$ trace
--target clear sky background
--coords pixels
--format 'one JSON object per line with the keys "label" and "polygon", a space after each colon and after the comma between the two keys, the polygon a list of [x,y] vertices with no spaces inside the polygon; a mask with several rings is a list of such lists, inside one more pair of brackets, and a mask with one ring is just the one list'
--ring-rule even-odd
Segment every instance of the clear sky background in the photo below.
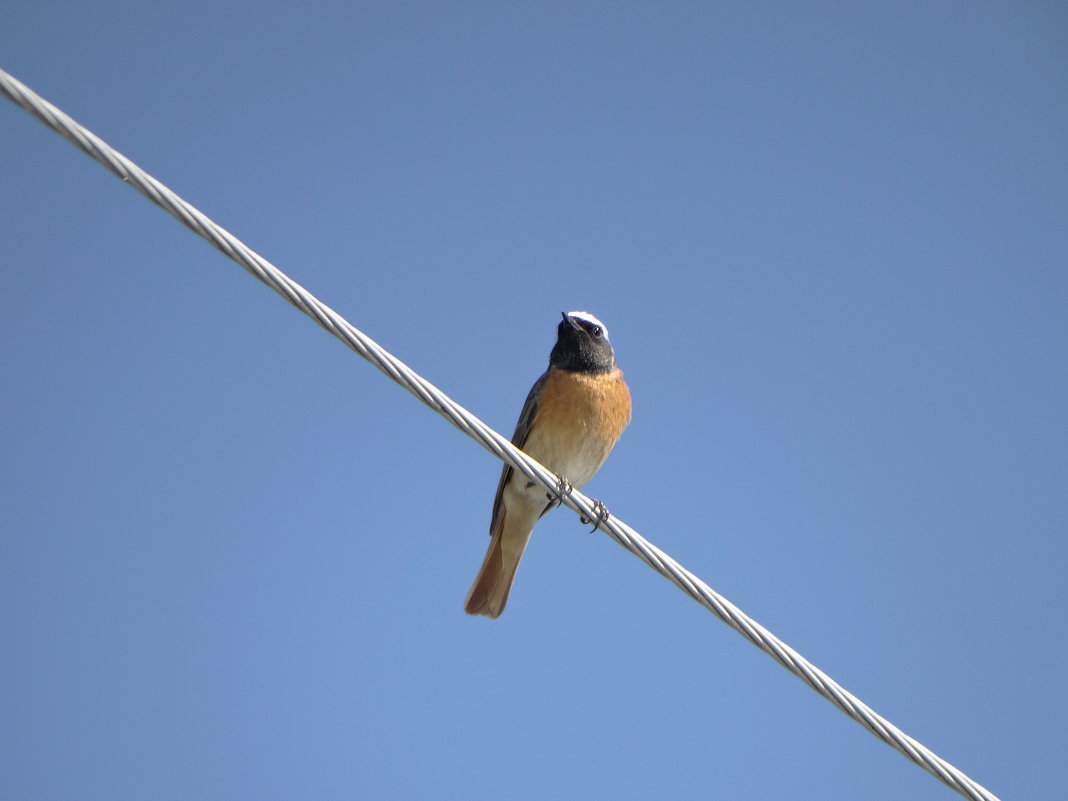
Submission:
{"label": "clear sky background", "polygon": [[[1060,2],[726,3],[71,3],[8,0],[0,27],[0,64],[194,203],[488,423],[509,435],[529,386],[544,368],[561,309],[590,309],[607,323],[634,396],[634,421],[588,491],[896,724],[1006,799],[1064,798],[1068,579],[1068,9]],[[0,798],[16,800],[215,799],[951,799],[952,792],[870,735],[628,553],[560,510],[541,521],[502,619],[469,619],[460,606],[482,557],[499,463],[218,253],[21,110],[0,101],[0,270],[4,288],[0,449]]]}

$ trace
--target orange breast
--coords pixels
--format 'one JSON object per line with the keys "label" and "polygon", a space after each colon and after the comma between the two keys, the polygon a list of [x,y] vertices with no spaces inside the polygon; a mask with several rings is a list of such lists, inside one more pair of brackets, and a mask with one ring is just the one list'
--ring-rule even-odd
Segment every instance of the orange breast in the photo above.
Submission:
{"label": "orange breast", "polygon": [[540,394],[537,414],[523,448],[533,457],[572,482],[577,488],[586,483],[603,463],[631,418],[631,400],[629,391],[619,369],[607,374],[586,374],[552,369]]}

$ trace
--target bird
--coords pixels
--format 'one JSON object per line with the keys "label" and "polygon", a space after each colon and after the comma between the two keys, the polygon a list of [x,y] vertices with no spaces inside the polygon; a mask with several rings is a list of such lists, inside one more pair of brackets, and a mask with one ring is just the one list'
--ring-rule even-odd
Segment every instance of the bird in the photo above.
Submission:
{"label": "bird", "polygon": [[[550,353],[548,369],[534,383],[524,403],[511,443],[561,477],[561,493],[585,485],[603,464],[632,417],[631,393],[618,366],[605,324],[587,311],[562,312],[557,328],[557,340]],[[560,495],[548,495],[543,488],[507,464],[502,470],[493,504],[489,531],[491,538],[482,566],[465,599],[466,613],[497,619],[506,605],[518,566],[538,519],[560,502]],[[600,502],[597,509],[607,515]]]}

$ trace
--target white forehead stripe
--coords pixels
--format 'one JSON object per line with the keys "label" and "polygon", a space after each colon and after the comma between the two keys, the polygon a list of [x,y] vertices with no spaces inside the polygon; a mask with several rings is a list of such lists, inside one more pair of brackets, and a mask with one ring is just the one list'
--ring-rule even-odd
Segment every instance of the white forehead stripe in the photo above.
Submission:
{"label": "white forehead stripe", "polygon": [[608,331],[606,326],[596,317],[592,314],[586,311],[572,311],[567,313],[568,317],[584,321],[592,325],[600,326],[605,339],[608,339]]}

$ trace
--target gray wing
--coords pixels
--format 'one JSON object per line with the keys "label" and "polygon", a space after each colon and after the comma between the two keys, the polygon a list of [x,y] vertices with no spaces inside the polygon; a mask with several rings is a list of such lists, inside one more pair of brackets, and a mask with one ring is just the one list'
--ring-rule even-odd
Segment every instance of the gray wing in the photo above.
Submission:
{"label": "gray wing", "polygon": [[[522,449],[526,441],[537,413],[538,407],[537,399],[548,378],[549,372],[545,371],[534,384],[528,394],[511,440],[516,447]],[[496,528],[504,489],[514,470],[511,465],[504,464],[493,504],[490,531],[491,537]]]}

